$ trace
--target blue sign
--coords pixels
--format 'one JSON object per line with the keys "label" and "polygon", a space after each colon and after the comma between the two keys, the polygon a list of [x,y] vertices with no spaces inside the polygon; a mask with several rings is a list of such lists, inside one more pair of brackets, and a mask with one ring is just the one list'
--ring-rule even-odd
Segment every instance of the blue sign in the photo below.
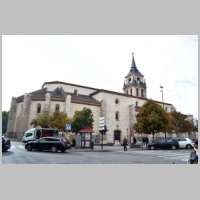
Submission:
{"label": "blue sign", "polygon": [[71,130],[71,124],[66,124],[66,130]]}

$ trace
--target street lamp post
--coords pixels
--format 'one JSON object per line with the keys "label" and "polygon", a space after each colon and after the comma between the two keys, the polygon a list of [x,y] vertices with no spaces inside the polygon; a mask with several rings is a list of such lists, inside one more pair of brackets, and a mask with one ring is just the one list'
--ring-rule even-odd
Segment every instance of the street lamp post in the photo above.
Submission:
{"label": "street lamp post", "polygon": [[[164,111],[164,106],[163,93],[163,86],[160,86],[162,94],[162,98],[163,108]],[[165,133],[165,139],[166,137],[166,131]]]}
{"label": "street lamp post", "polygon": [[162,98],[163,108],[164,110],[164,106],[163,93],[163,86],[160,86],[162,94]]}

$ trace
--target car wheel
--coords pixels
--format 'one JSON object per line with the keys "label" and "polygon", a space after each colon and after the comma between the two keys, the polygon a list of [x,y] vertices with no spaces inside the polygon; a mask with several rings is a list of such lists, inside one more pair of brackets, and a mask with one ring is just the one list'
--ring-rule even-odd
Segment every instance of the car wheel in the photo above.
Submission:
{"label": "car wheel", "polygon": [[57,151],[57,147],[53,146],[51,149],[52,153],[58,152]]}
{"label": "car wheel", "polygon": [[173,145],[171,148],[172,150],[176,150],[176,146]]}
{"label": "car wheel", "polygon": [[192,146],[188,144],[189,145],[186,145],[187,150],[188,149],[191,149],[192,147]]}
{"label": "car wheel", "polygon": [[32,151],[32,146],[31,145],[27,145],[27,149],[28,151]]}
{"label": "car wheel", "polygon": [[155,150],[155,147],[153,146],[150,147],[151,150]]}

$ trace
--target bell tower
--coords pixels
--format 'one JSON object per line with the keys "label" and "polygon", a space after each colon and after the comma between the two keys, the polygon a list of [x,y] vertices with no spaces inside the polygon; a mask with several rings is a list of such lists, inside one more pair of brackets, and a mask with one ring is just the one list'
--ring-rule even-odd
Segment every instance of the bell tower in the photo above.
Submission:
{"label": "bell tower", "polygon": [[130,71],[125,77],[125,79],[123,89],[125,94],[136,96],[140,97],[147,98],[146,83],[144,77],[139,71],[136,66],[133,54],[132,52],[132,62],[131,66]]}

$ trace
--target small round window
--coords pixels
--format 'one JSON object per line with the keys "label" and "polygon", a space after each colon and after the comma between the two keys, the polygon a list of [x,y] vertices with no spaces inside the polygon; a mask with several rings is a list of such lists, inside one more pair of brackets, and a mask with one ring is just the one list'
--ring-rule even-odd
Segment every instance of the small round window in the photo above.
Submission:
{"label": "small round window", "polygon": [[119,102],[118,98],[117,100],[116,98],[115,103],[118,104]]}

